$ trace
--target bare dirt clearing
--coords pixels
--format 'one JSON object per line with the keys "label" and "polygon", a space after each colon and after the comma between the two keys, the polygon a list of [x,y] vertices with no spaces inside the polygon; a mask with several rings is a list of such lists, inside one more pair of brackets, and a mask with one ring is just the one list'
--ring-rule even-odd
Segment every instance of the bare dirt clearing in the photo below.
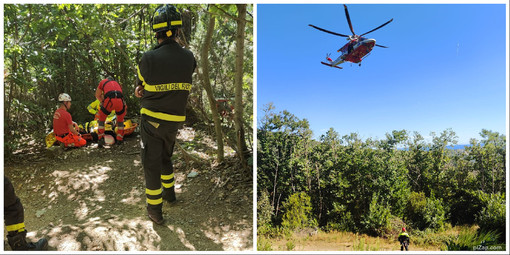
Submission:
{"label": "bare dirt clearing", "polygon": [[[213,149],[210,140],[204,135],[187,128],[179,132],[178,143],[199,161],[184,161],[182,151],[176,148],[174,155],[174,163],[176,183],[177,203],[173,204],[164,203],[163,209],[165,223],[161,226],[152,223],[146,215],[145,203],[145,181],[139,153],[140,147],[139,138],[136,133],[126,138],[124,145],[100,149],[93,144],[83,148],[66,150],[56,147],[36,153],[19,153],[4,164],[4,174],[10,178],[25,208],[25,224],[29,232],[28,237],[32,240],[43,237],[48,238],[50,250],[71,251],[213,251],[221,250],[232,251],[253,250],[253,173],[242,170],[232,155],[227,155],[224,164],[218,165],[209,157]],[[197,172],[196,177],[187,177],[190,172]],[[4,237],[5,251],[10,249]]]}

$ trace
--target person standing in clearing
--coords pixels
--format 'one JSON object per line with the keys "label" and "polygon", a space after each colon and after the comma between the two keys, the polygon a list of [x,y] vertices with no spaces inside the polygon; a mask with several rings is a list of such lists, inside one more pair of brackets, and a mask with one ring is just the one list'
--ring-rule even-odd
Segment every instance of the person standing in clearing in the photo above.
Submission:
{"label": "person standing in clearing", "polygon": [[[401,232],[398,237],[398,241],[400,242],[401,246],[401,251],[403,251],[405,246],[405,250],[408,251],[409,239],[409,235],[406,231],[405,227],[403,227]],[[406,245],[403,244],[405,243]]]}
{"label": "person standing in clearing", "polygon": [[138,67],[138,85],[135,90],[135,96],[141,98],[141,155],[143,168],[145,173],[147,208],[148,217],[157,224],[163,224],[162,206],[163,200],[170,202],[176,201],[174,186],[175,182],[172,159],[176,136],[179,128],[186,118],[186,109],[187,101],[192,85],[192,75],[196,67],[196,62],[192,52],[182,47],[176,40],[179,30],[182,25],[181,15],[173,5],[166,4],[158,7],[155,12],[152,19],[152,27],[158,42],[157,46],[143,55]]}

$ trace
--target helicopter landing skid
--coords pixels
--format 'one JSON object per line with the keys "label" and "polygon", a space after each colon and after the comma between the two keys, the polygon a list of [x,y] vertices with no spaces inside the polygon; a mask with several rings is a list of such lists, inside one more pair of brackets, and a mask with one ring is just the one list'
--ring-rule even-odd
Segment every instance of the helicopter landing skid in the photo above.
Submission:
{"label": "helicopter landing skid", "polygon": [[323,62],[321,62],[321,64],[326,65],[332,67],[338,68],[339,69],[343,69],[343,68],[338,66],[334,66],[331,64]]}

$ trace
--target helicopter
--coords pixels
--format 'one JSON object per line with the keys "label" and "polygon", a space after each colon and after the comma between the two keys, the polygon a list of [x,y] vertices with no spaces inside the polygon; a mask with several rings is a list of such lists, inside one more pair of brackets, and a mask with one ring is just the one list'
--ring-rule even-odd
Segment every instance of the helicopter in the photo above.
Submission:
{"label": "helicopter", "polygon": [[361,61],[370,54],[374,46],[377,46],[383,48],[389,48],[382,45],[376,44],[376,40],[371,38],[367,38],[363,37],[365,35],[375,31],[383,27],[393,21],[393,18],[385,23],[376,28],[369,31],[360,35],[356,35],[353,29],[348,10],[346,5],[344,4],[345,13],[352,35],[346,35],[334,32],[309,24],[309,26],[321,31],[335,35],[343,37],[347,37],[348,42],[336,52],[341,52],[341,55],[337,59],[333,61],[330,57],[331,54],[327,54],[326,57],[327,62],[322,62],[320,63],[328,66],[337,68],[342,69],[339,65],[345,62],[358,63],[361,67]]}

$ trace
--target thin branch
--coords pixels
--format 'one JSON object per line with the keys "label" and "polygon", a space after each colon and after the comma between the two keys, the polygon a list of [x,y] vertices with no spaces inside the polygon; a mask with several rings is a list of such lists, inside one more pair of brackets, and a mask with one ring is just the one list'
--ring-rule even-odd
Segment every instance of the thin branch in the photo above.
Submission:
{"label": "thin branch", "polygon": [[[225,15],[232,19],[233,19],[237,21],[238,20],[242,20],[239,18],[235,16],[233,16],[224,10],[219,7],[215,6],[217,5],[211,5],[220,11]],[[243,20],[248,23],[253,24],[253,22],[252,20],[242,19]],[[216,13],[212,13],[208,11],[204,11],[212,15],[220,15]]]}
{"label": "thin branch", "polygon": [[147,5],[144,5],[141,9],[134,13],[130,15],[130,16],[123,20],[118,23],[121,24],[127,21],[144,10],[146,7],[147,9]]}

